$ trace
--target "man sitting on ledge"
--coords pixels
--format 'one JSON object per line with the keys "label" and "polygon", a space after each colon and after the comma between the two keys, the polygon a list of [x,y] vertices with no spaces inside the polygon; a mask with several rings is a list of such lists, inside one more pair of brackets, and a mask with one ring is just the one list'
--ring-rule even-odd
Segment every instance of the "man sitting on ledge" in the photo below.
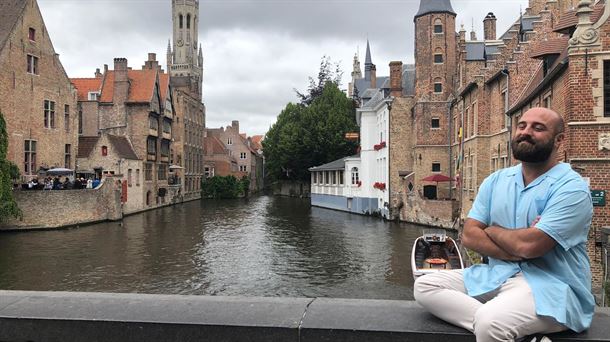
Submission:
{"label": "man sitting on ledge", "polygon": [[519,119],[511,144],[513,155],[521,164],[495,172],[483,181],[464,226],[462,240],[464,246],[489,257],[489,264],[475,265],[464,270],[443,271],[418,278],[414,286],[414,296],[417,302],[437,317],[473,332],[478,342],[495,341],[513,341],[528,335],[552,333],[570,329],[579,333],[589,327],[593,318],[594,301],[591,291],[591,276],[586,244],[593,211],[589,189],[584,180],[565,163],[558,162],[558,149],[564,139],[564,123],[560,114],[545,108],[532,108]]}

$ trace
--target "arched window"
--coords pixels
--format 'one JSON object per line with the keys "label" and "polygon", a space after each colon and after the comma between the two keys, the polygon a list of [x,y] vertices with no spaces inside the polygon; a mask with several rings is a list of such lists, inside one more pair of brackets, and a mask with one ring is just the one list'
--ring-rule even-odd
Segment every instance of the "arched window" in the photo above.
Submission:
{"label": "arched window", "polygon": [[441,48],[437,48],[434,53],[434,63],[438,64],[442,64],[444,60],[443,55],[443,51]]}
{"label": "arched window", "polygon": [[440,78],[435,78],[434,83],[434,93],[441,93],[443,92],[442,85],[442,79]]}
{"label": "arched window", "polygon": [[358,168],[354,167],[351,170],[351,184],[354,185],[358,185],[360,181],[359,178],[359,173]]}
{"label": "arched window", "polygon": [[187,21],[186,25],[187,29],[190,29],[190,24],[191,18],[190,14],[187,14]]}
{"label": "arched window", "polygon": [[437,18],[434,22],[434,33],[443,33],[443,27],[441,19]]}
{"label": "arched window", "polygon": [[183,15],[181,14],[179,14],[179,28],[182,29],[183,27]]}

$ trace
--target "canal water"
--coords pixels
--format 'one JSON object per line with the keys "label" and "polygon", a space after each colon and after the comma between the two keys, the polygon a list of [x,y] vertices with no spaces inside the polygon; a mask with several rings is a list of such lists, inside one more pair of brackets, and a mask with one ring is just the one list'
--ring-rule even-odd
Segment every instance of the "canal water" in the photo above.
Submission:
{"label": "canal water", "polygon": [[213,201],[196,201],[126,217],[122,222],[103,223],[70,230],[0,233],[0,289],[11,290],[74,291],[247,296],[320,297],[384,299],[412,299],[413,282],[410,265],[410,251],[414,239],[423,233],[423,228],[403,223],[385,222],[379,219],[312,207],[307,199],[262,196],[249,199]]}

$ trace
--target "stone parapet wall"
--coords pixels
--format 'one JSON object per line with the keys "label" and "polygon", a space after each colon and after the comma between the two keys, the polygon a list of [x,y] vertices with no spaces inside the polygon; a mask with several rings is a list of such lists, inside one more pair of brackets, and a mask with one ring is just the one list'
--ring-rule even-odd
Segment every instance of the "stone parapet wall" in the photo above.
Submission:
{"label": "stone parapet wall", "polygon": [[418,224],[450,229],[454,228],[454,221],[458,214],[459,208],[458,202],[454,200],[428,200],[424,199],[416,192],[412,192],[402,197],[402,205],[400,205],[400,220]]}
{"label": "stone parapet wall", "polygon": [[[411,301],[320,298],[278,298],[162,295],[103,293],[0,291],[0,341],[29,341],[33,342],[52,341],[72,342],[81,341],[95,342],[100,341],[178,341],[182,342],[205,341],[295,342],[324,341],[345,342],[360,341],[383,342],[416,341],[424,342],[435,341],[475,342],[475,337],[472,333],[439,320]],[[577,334],[570,332],[548,335],[552,341],[610,341],[610,311],[606,308],[597,308],[593,320],[592,327],[583,333]]]}
{"label": "stone parapet wall", "polygon": [[112,177],[107,177],[101,185],[96,189],[68,190],[18,190],[14,192],[15,198],[24,215],[22,220],[16,219],[10,220],[7,224],[0,226],[0,230],[43,229],[48,229],[109,220],[120,220],[122,216],[120,196],[120,190],[116,185]]}

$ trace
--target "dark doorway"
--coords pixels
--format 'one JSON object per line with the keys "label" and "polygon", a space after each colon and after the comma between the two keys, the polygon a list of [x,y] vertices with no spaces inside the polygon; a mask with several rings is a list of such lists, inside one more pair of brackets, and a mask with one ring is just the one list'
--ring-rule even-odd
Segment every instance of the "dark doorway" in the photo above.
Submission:
{"label": "dark doorway", "polygon": [[437,198],[437,186],[435,185],[427,185],[423,187],[424,197],[427,199],[436,200]]}

